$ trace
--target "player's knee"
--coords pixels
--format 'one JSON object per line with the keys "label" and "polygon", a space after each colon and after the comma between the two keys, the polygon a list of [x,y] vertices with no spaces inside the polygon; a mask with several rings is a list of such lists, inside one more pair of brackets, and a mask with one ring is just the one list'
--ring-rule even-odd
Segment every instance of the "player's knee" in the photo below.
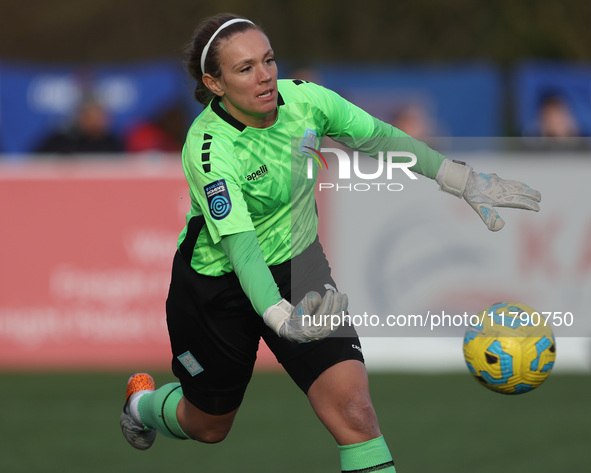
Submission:
{"label": "player's knee", "polygon": [[188,429],[187,435],[192,439],[202,443],[213,444],[218,443],[224,440],[227,436],[231,428],[221,427],[212,427],[204,429],[196,428]]}
{"label": "player's knee", "polygon": [[360,432],[366,433],[371,435],[379,431],[378,423],[375,411],[369,398],[360,395],[352,397],[343,404],[341,410],[341,415],[350,429]]}
{"label": "player's knee", "polygon": [[224,440],[228,434],[232,426],[234,418],[238,410],[238,408],[228,413],[220,415],[215,415],[206,413],[189,402],[185,400],[179,407],[177,411],[177,418],[184,433],[191,439],[204,443],[218,443]]}

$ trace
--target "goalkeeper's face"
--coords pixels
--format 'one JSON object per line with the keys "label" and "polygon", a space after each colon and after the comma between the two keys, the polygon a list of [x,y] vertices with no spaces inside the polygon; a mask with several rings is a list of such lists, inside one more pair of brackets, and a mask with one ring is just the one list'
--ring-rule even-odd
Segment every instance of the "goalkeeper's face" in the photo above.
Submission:
{"label": "goalkeeper's face", "polygon": [[222,97],[223,103],[229,113],[243,123],[252,127],[263,128],[274,124],[277,112],[277,67],[275,62],[274,53],[267,37],[261,32],[257,30],[248,30],[244,32],[235,34],[220,44],[219,54],[221,75],[215,80],[216,94]]}

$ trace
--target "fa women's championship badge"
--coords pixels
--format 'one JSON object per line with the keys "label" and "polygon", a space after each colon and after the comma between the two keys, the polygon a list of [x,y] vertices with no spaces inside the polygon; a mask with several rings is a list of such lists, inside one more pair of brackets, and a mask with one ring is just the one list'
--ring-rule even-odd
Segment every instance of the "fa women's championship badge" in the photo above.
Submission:
{"label": "fa women's championship badge", "polygon": [[204,186],[205,193],[208,203],[211,216],[216,220],[220,220],[226,217],[230,212],[232,205],[225,179],[221,179]]}

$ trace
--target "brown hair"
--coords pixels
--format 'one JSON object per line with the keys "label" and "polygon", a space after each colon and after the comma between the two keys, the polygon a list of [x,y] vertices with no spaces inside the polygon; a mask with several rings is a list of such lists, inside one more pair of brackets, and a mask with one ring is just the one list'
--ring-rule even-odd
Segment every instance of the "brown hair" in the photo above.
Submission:
{"label": "brown hair", "polygon": [[[189,73],[197,82],[194,92],[195,99],[201,104],[206,105],[213,99],[215,95],[202,81],[201,60],[202,52],[209,40],[220,26],[230,20],[243,17],[229,13],[214,16],[206,19],[200,23],[195,32],[191,41],[185,50],[185,65]],[[252,29],[263,31],[257,26],[248,22],[238,22],[228,26],[218,33],[213,42],[210,46],[205,61],[205,70],[214,77],[218,78],[221,74],[219,56],[219,44],[221,39],[228,38],[234,34]]]}

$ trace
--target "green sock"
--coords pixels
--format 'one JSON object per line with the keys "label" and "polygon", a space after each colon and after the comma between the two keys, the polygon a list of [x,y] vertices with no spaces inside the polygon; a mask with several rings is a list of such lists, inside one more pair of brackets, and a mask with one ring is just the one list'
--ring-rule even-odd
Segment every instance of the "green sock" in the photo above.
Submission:
{"label": "green sock", "polygon": [[145,426],[149,428],[154,428],[160,433],[169,438],[182,439],[190,438],[184,433],[179,424],[176,415],[177,407],[183,395],[180,383],[169,383],[154,391],[145,394],[140,397],[138,407],[141,419]]}
{"label": "green sock", "polygon": [[341,465],[342,473],[365,473],[370,472],[391,473],[395,473],[395,468],[391,455],[382,435],[380,437],[361,443],[349,445],[339,446],[341,461]]}

